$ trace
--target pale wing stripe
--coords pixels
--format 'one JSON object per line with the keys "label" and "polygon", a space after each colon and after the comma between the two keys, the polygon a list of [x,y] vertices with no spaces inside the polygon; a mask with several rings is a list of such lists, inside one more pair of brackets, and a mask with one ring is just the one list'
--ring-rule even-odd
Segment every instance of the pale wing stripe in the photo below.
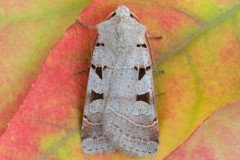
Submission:
{"label": "pale wing stripe", "polygon": [[155,127],[153,126],[157,124],[157,121],[155,121],[150,125],[147,126],[145,125],[138,124],[133,121],[125,116],[115,111],[110,107],[109,109],[116,114],[125,119],[131,123],[139,127],[148,128]]}
{"label": "pale wing stripe", "polygon": [[83,118],[84,121],[89,124],[94,125],[102,125],[102,123],[93,123],[89,121],[87,120],[89,119]]}

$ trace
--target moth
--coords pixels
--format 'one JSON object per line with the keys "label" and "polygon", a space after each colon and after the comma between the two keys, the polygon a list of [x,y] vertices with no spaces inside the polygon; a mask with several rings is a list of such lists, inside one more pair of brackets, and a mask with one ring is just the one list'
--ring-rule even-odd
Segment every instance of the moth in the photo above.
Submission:
{"label": "moth", "polygon": [[[82,148],[85,153],[90,154],[97,154],[108,153],[118,151],[128,155],[135,156],[146,157],[154,155],[158,149],[159,143],[159,138],[158,123],[155,105],[151,58],[146,31],[146,27],[140,23],[136,16],[125,6],[119,6],[116,10],[109,15],[106,20],[96,25],[98,32],[94,45],[92,56],[88,83],[84,111],[82,126]],[[79,21],[76,21],[80,24],[86,26]]]}

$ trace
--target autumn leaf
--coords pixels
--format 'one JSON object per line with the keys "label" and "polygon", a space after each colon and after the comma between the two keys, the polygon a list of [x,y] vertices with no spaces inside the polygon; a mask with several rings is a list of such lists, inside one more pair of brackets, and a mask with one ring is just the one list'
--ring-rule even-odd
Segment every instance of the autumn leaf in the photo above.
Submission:
{"label": "autumn leaf", "polygon": [[[157,70],[164,70],[164,74],[156,76],[154,81],[158,98],[157,106],[160,132],[160,147],[155,157],[148,159],[162,159],[173,151],[176,147],[184,142],[204,119],[221,106],[231,102],[240,97],[240,78],[239,37],[240,5],[238,1],[217,0],[199,1],[169,1],[165,0],[137,1],[118,1],[94,0],[82,13],[79,18],[83,23],[94,25],[100,22],[119,5],[126,5],[135,13],[148,30],[148,34],[155,35],[163,35],[163,40],[150,40]],[[12,159],[90,159],[102,159],[106,160],[117,159],[140,159],[138,158],[128,157],[117,152],[112,154],[98,155],[85,155],[81,149],[81,122],[88,76],[87,73],[75,74],[87,68],[95,36],[97,30],[92,30],[73,24],[53,48],[43,67],[41,72],[28,93],[20,109],[10,122],[7,131],[0,137],[0,156],[7,160]]]}
{"label": "autumn leaf", "polygon": [[172,153],[166,158],[163,160],[180,160],[178,159],[191,160],[195,159],[202,160],[220,160],[224,159],[231,160],[235,160],[239,158],[240,141],[239,137],[240,131],[239,125],[240,119],[239,115],[240,111],[240,101],[238,101],[223,107],[218,110],[202,123],[186,142],[180,146]]}
{"label": "autumn leaf", "polygon": [[73,23],[83,7],[87,4],[88,0],[81,1],[77,0],[66,1],[62,0],[55,1],[39,0],[31,1],[27,0],[23,1],[12,0],[8,1],[2,0],[0,3],[0,51],[1,49],[0,58],[0,135],[4,130],[8,122],[18,110],[26,95],[30,89],[32,84],[41,70],[42,65],[49,53],[49,51],[57,41],[63,34],[67,27]]}

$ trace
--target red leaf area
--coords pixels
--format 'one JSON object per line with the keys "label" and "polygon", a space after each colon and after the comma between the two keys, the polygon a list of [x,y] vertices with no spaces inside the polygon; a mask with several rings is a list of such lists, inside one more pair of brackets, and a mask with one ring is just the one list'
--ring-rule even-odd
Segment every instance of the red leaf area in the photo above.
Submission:
{"label": "red leaf area", "polygon": [[[80,124],[80,113],[82,113],[88,74],[84,73],[79,74],[78,72],[87,68],[88,64],[90,49],[89,42],[93,41],[90,37],[94,37],[94,31],[90,31],[75,24],[67,30],[64,36],[52,50],[47,60],[44,65],[41,73],[32,87],[20,108],[18,112],[9,123],[7,131],[1,136],[0,143],[0,155],[1,159],[34,159],[42,152],[39,147],[41,138],[57,134],[60,132],[67,132],[70,130],[78,128]],[[90,41],[85,41],[89,36]]]}
{"label": "red leaf area", "polygon": [[240,132],[240,127],[239,125],[240,119],[239,115],[240,111],[240,101],[236,102],[228,105],[221,108],[210,116],[210,117],[203,122],[185,143],[181,145],[172,153],[167,157],[164,160],[206,160],[224,160],[222,159],[231,160],[235,160],[239,159],[240,151],[239,153],[240,145],[240,140],[239,136]]}

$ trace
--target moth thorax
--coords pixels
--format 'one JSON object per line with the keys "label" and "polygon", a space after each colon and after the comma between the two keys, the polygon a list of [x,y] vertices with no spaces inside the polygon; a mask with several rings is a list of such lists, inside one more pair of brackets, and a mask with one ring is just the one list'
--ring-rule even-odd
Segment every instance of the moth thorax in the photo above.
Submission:
{"label": "moth thorax", "polygon": [[117,54],[122,55],[123,54],[127,54],[129,49],[128,47],[122,47],[120,46],[116,48]]}

